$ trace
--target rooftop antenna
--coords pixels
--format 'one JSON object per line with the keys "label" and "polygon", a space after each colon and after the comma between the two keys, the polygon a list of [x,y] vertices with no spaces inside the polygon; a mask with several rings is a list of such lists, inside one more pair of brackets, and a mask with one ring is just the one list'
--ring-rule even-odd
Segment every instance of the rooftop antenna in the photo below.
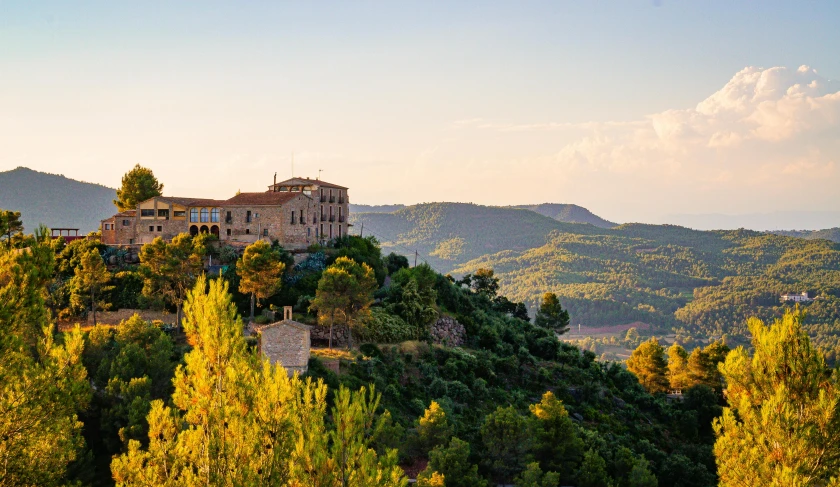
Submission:
{"label": "rooftop antenna", "polygon": [[318,172],[318,180],[320,180],[321,173],[323,170],[324,169],[319,169]]}

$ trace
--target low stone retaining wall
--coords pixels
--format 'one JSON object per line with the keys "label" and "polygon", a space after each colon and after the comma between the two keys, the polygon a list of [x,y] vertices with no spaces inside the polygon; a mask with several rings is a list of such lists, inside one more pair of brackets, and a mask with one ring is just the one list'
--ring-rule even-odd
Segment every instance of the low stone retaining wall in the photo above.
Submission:
{"label": "low stone retaining wall", "polygon": [[[176,324],[176,314],[162,311],[148,310],[121,309],[116,311],[97,311],[96,315],[97,319],[97,323],[101,324],[116,325],[123,321],[132,317],[135,313],[140,315],[141,318],[146,321],[152,321],[159,320],[166,324]],[[89,312],[87,316],[87,323],[93,326],[93,314]]]}
{"label": "low stone retaining wall", "polygon": [[447,345],[454,347],[463,345],[466,337],[466,332],[464,326],[451,317],[446,316],[442,316],[430,327],[430,332],[431,338],[434,343]]}
{"label": "low stone retaining wall", "polygon": [[[348,328],[344,325],[334,325],[333,328],[332,347],[338,347],[347,346],[348,342]],[[325,344],[329,341],[330,335],[330,327],[326,326],[316,325],[311,328],[310,333],[311,341],[318,341]]]}

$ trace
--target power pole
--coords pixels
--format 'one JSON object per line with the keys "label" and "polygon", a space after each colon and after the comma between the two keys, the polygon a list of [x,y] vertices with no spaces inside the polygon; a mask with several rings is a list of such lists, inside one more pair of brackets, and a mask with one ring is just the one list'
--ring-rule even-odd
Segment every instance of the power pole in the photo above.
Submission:
{"label": "power pole", "polygon": [[362,221],[360,232],[360,238],[364,237],[363,236],[364,223]]}
{"label": "power pole", "polygon": [[415,250],[414,267],[418,266],[417,265],[417,262],[418,252],[419,251]]}

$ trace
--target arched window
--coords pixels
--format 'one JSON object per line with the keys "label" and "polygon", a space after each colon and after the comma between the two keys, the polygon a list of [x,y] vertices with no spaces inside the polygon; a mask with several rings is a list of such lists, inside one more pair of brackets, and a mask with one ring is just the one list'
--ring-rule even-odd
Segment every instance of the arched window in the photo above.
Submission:
{"label": "arched window", "polygon": [[207,208],[202,208],[200,211],[200,222],[204,223],[208,222],[208,217],[209,217]]}
{"label": "arched window", "polygon": [[219,221],[219,209],[214,207],[211,211],[211,222],[218,223]]}
{"label": "arched window", "polygon": [[190,211],[190,222],[198,222],[198,209],[196,208],[191,208]]}

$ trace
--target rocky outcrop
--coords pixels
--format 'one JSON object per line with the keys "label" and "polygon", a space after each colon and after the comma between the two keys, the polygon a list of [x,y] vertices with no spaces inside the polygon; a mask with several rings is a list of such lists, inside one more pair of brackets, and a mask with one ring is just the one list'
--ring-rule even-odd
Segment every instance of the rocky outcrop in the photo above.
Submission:
{"label": "rocky outcrop", "polygon": [[441,316],[431,327],[430,332],[431,338],[434,343],[446,345],[454,347],[463,345],[466,337],[466,332],[464,326],[451,317],[445,316]]}

